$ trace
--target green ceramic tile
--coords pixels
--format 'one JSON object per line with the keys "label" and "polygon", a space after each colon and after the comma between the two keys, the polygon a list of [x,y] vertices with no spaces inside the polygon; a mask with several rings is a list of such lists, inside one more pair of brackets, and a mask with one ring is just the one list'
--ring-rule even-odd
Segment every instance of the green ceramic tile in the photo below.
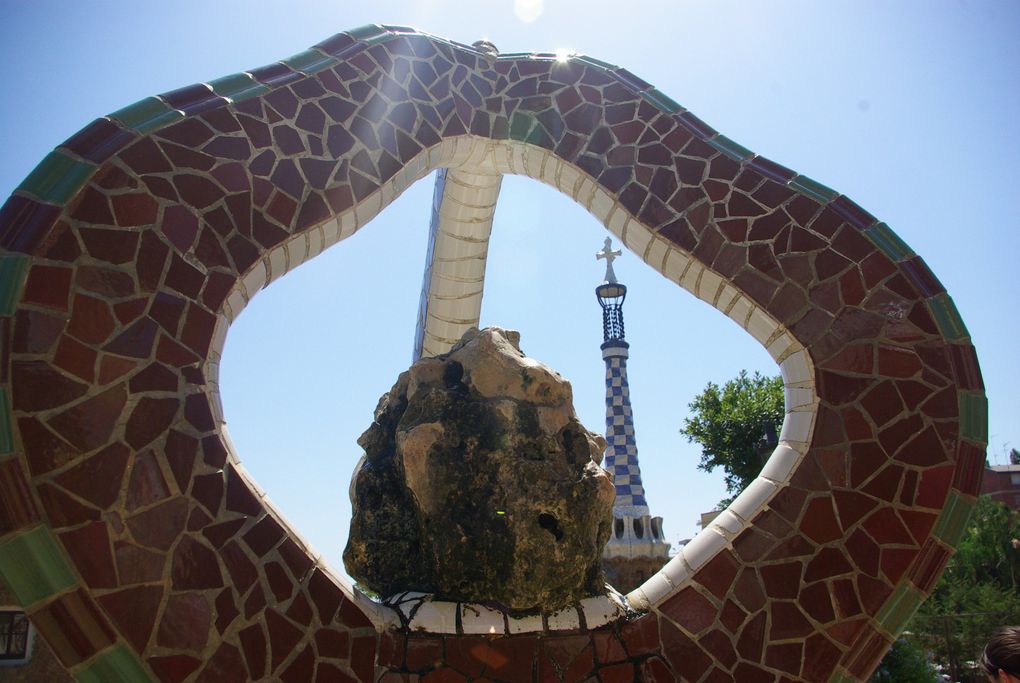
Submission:
{"label": "green ceramic tile", "polygon": [[242,73],[227,76],[211,81],[208,84],[216,94],[231,99],[234,103],[258,96],[270,91],[269,87],[257,82],[250,74]]}
{"label": "green ceramic tile", "polygon": [[[392,33],[381,26],[374,24],[370,24],[346,32],[355,39],[368,45],[372,45],[389,41],[397,37],[398,34]],[[445,43],[450,41],[441,41]]]}
{"label": "green ceramic tile", "polygon": [[983,444],[987,444],[988,438],[988,408],[987,399],[984,393],[966,392],[959,392],[960,437],[966,439]]}
{"label": "green ceramic tile", "polygon": [[947,294],[943,293],[932,298],[927,301],[929,309],[933,316],[940,331],[945,338],[951,340],[960,340],[968,337],[968,332],[953,301]]}
{"label": "green ceramic tile", "polygon": [[708,144],[715,148],[734,160],[742,161],[753,156],[753,152],[725,136],[718,135],[714,138],[707,140]]}
{"label": "green ceramic tile", "polygon": [[576,58],[579,61],[598,68],[611,71],[619,68],[618,66],[586,55],[577,55]]}
{"label": "green ceramic tile", "polygon": [[14,451],[11,426],[12,422],[11,417],[10,402],[7,388],[0,388],[0,454],[6,454]]}
{"label": "green ceramic tile", "polygon": [[164,102],[155,97],[149,97],[114,112],[109,116],[120,122],[126,127],[131,128],[141,133],[146,133],[158,129],[183,117],[183,113],[172,108]]}
{"label": "green ceramic tile", "polygon": [[74,679],[80,683],[149,683],[153,681],[135,655],[123,645],[117,644],[99,655],[82,670],[74,674]]}
{"label": "green ceramic tile", "polygon": [[56,541],[48,529],[40,526],[0,544],[0,572],[6,579],[11,590],[23,606],[29,606],[74,585],[76,581],[74,573],[64,557]]}
{"label": "green ceramic tile", "polygon": [[521,112],[515,112],[511,118],[509,135],[510,139],[515,140],[522,141],[526,139],[534,121],[533,117]]}
{"label": "green ceramic tile", "polygon": [[64,204],[77,193],[96,169],[95,165],[74,159],[60,152],[54,151],[47,155],[20,185],[18,189],[44,202],[60,205]]}
{"label": "green ceramic tile", "polygon": [[894,262],[902,261],[913,253],[904,241],[883,222],[879,222],[864,230],[865,235],[882,251]]}
{"label": "green ceramic tile", "polygon": [[936,522],[932,535],[953,548],[957,546],[965,531],[972,511],[975,505],[975,501],[967,498],[954,490],[950,490],[945,505]]}
{"label": "green ceramic tile", "polygon": [[836,197],[838,193],[830,188],[806,176],[800,175],[792,179],[789,183],[790,187],[822,203],[827,203]]}
{"label": "green ceramic tile", "polygon": [[686,110],[678,103],[654,87],[647,90],[640,92],[641,96],[661,111],[672,114],[677,113],[681,113]]}
{"label": "green ceramic tile", "polygon": [[318,72],[335,65],[339,62],[331,56],[326,55],[314,49],[311,49],[286,59],[282,60],[284,64],[297,71],[310,75]]}
{"label": "green ceramic tile", "polygon": [[893,594],[879,611],[875,618],[881,628],[894,638],[898,637],[925,598],[921,592],[907,582],[903,582],[895,589]]}
{"label": "green ceramic tile", "polygon": [[9,316],[14,314],[15,307],[22,290],[28,269],[28,256],[13,254],[0,255],[0,316]]}

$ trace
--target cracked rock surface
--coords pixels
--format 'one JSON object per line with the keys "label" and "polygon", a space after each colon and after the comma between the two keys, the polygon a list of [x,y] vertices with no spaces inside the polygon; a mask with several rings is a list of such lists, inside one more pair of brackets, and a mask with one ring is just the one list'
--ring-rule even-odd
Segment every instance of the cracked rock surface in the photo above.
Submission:
{"label": "cracked rock surface", "polygon": [[611,478],[599,465],[605,445],[603,438],[583,428],[573,409],[571,385],[554,371],[521,353],[518,332],[490,328],[469,331],[448,354],[415,362],[380,400],[373,423],[358,441],[365,451],[351,485],[353,512],[349,540],[343,556],[348,573],[366,587],[384,597],[409,590],[433,593],[440,599],[496,603],[512,610],[550,610],[605,591],[599,557],[610,533],[614,492]]}

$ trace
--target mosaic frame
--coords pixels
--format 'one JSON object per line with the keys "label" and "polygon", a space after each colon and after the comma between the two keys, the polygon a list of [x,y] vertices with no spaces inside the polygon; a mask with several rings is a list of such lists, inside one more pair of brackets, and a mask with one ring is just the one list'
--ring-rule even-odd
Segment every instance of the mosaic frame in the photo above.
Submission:
{"label": "mosaic frame", "polygon": [[[81,681],[539,680],[864,681],[936,581],[962,534],[979,487],[987,438],[987,405],[975,351],[952,300],[926,265],[892,230],[844,195],[742,147],[627,70],[584,56],[491,54],[402,27],[372,25],[340,34],[282,62],[151,97],[93,122],[51,152],[0,209],[0,571],[62,663]],[[225,330],[253,295],[284,273],[358,230],[411,183],[441,167],[522,174],[550,184],[584,206],[632,251],[669,279],[722,311],[766,347],[783,372],[788,407],[779,446],[759,479],[658,574],[625,598],[526,619],[411,595],[385,606],[356,593],[317,558],[241,467],[224,428],[216,381]]]}

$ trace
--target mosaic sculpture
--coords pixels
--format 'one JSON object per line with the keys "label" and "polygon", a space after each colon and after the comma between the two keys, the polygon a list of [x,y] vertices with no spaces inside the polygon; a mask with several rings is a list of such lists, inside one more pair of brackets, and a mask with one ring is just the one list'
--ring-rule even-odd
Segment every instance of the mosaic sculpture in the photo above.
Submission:
{"label": "mosaic sculpture", "polygon": [[[984,460],[987,408],[976,354],[952,301],[922,260],[885,225],[847,197],[734,143],[634,74],[592,58],[482,51],[395,26],[371,26],[340,34],[282,62],[148,98],[91,123],[48,155],[0,209],[0,373],[0,571],[40,632],[79,681],[396,681],[525,680],[852,681],[866,678],[941,573],[973,507]],[[657,574],[627,596],[626,616],[602,603],[583,602],[542,617],[519,619],[482,606],[421,599],[381,605],[355,592],[307,550],[242,468],[224,437],[216,380],[225,331],[250,298],[274,279],[362,227],[407,186],[440,167],[526,175],[565,192],[662,275],[720,310],[768,349],[784,374],[787,409],[779,444],[758,480]]]}

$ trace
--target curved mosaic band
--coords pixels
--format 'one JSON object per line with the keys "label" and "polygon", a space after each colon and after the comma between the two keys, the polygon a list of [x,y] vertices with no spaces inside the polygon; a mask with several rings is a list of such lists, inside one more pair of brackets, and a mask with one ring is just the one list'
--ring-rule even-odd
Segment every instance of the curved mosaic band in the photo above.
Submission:
{"label": "curved mosaic band", "polygon": [[[632,73],[585,56],[560,61],[546,54],[492,55],[399,27],[370,26],[336,36],[283,62],[144,100],[89,125],[48,155],[0,210],[0,317],[4,386],[0,404],[0,570],[40,631],[79,681],[408,680],[529,680],[847,681],[865,679],[944,568],[974,503],[984,460],[986,405],[976,355],[952,302],[928,267],[889,228],[844,196],[735,144]],[[229,323],[265,284],[359,229],[412,182],[440,168],[529,175],[569,194],[657,271],[725,313],[769,350],[785,376],[787,411],[779,445],[759,479],[716,522],[627,600],[645,614],[599,626],[578,613],[565,632],[549,622],[504,622],[494,637],[467,633],[462,611],[444,628],[439,618],[417,622],[433,633],[398,629],[396,610],[370,602],[331,574],[240,467],[223,426],[216,381],[220,349]]]}

